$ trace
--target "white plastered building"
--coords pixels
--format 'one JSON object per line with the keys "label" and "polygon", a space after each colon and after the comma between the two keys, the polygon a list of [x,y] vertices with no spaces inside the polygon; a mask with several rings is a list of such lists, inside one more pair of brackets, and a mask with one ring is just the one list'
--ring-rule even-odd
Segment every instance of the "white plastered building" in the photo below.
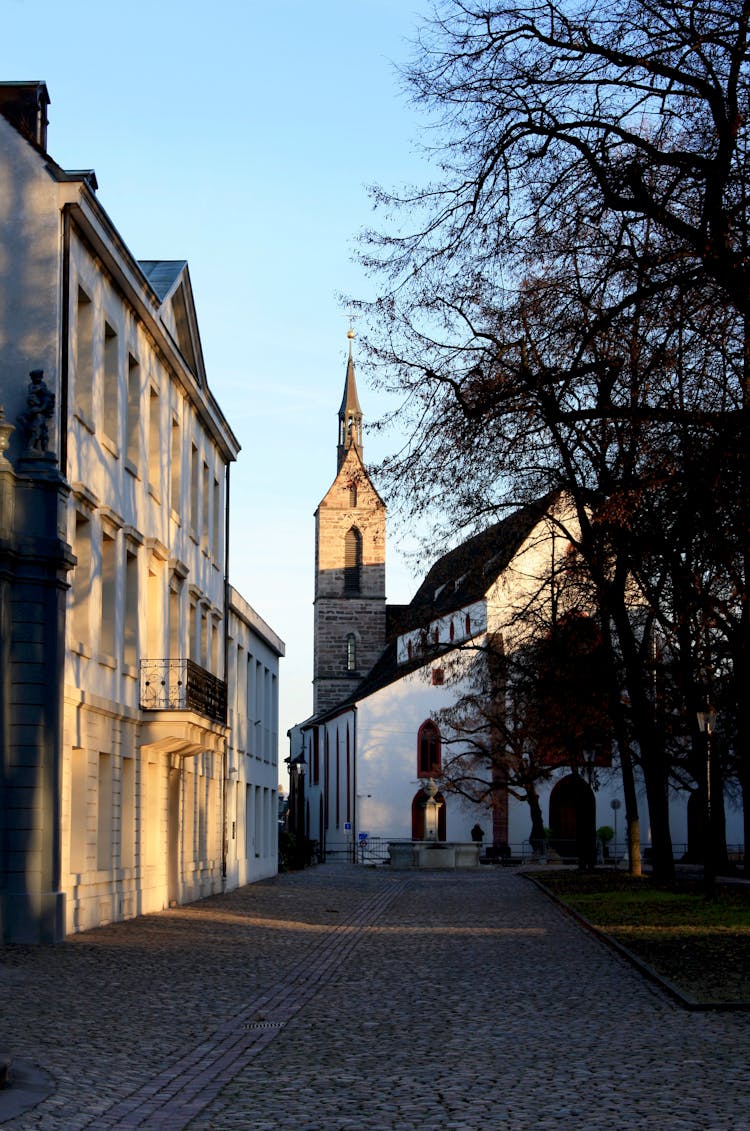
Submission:
{"label": "white plastered building", "polygon": [[64,171],[46,152],[47,91],[43,83],[0,84],[0,399],[6,422],[0,460],[4,689],[2,810],[10,832],[3,844],[0,928],[8,940],[52,941],[69,932],[187,902],[276,871],[278,668],[285,645],[227,581],[229,470],[240,446],[208,386],[187,262],[135,260],[98,200],[94,171]]}

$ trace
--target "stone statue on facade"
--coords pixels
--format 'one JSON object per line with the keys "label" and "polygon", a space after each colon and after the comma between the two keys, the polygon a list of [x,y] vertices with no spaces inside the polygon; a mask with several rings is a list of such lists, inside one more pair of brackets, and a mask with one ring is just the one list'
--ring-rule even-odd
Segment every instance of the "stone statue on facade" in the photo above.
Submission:
{"label": "stone statue on facade", "polygon": [[33,370],[29,375],[31,380],[27,398],[27,409],[17,417],[20,432],[29,452],[43,454],[47,452],[49,443],[48,421],[53,416],[55,405],[55,394],[46,386],[43,370]]}

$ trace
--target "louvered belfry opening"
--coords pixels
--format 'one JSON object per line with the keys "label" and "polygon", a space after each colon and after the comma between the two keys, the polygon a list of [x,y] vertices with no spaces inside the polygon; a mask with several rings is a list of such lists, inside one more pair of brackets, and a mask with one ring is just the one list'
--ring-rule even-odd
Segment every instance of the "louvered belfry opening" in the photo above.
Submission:
{"label": "louvered belfry opening", "polygon": [[345,593],[360,593],[361,583],[362,551],[362,536],[356,528],[352,527],[345,536],[344,588]]}

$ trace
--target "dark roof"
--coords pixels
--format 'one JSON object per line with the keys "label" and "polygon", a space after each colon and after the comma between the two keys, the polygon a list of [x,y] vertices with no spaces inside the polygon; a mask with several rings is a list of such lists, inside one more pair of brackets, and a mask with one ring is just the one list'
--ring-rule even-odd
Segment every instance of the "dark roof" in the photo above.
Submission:
{"label": "dark roof", "polygon": [[558,493],[554,493],[528,504],[498,523],[474,536],[444,555],[432,566],[408,607],[408,612],[401,622],[401,632],[417,627],[429,620],[462,607],[481,598],[496,578],[505,570],[523,542],[548,511]]}
{"label": "dark roof", "polygon": [[352,415],[362,417],[362,412],[358,397],[353,359],[350,341],[350,346],[346,374],[344,390],[341,405],[339,411],[339,418],[347,417]]}
{"label": "dark roof", "polygon": [[387,619],[393,635],[369,672],[344,700],[305,722],[314,723],[335,715],[398,678],[426,665],[425,654],[416,653],[412,661],[397,664],[397,635],[422,627],[437,617],[447,614],[483,597],[492,584],[508,566],[528,536],[549,511],[552,504],[560,495],[555,491],[541,499],[526,505],[503,520],[449,551],[434,563],[408,606],[393,606],[393,612]]}
{"label": "dark roof", "polygon": [[42,152],[46,152],[47,132],[47,107],[50,102],[46,84],[38,80],[18,82],[0,82],[0,113],[29,141]]}
{"label": "dark roof", "polygon": [[186,265],[186,261],[139,260],[139,265],[159,299],[163,300]]}

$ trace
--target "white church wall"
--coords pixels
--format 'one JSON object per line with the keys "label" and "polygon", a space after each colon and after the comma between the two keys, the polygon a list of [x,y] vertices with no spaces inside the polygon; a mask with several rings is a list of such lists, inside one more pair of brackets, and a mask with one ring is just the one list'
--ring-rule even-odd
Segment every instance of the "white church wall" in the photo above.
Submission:
{"label": "white church wall", "polygon": [[[434,663],[409,674],[361,701],[358,708],[357,828],[373,836],[411,839],[412,833],[412,801],[421,788],[423,779],[418,776],[418,737],[420,726],[436,712],[452,703],[458,691],[455,684],[433,685],[432,670],[443,666],[437,659]],[[491,815],[457,796],[445,793],[446,811],[446,836],[448,840],[469,841],[471,827],[477,822],[483,827],[485,843],[491,843],[492,827]]]}

